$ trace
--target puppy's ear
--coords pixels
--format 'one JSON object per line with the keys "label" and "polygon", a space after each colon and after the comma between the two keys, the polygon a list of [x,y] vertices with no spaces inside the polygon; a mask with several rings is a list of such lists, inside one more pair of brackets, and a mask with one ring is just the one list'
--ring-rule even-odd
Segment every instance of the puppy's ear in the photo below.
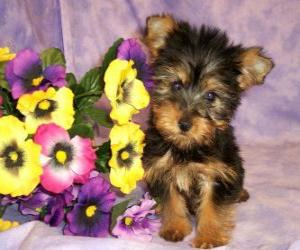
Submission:
{"label": "puppy's ear", "polygon": [[149,49],[152,56],[155,58],[158,54],[159,49],[163,48],[165,45],[166,40],[169,34],[174,30],[176,26],[176,22],[171,15],[155,15],[155,16],[151,16],[147,18],[146,25],[146,31],[145,42]]}
{"label": "puppy's ear", "polygon": [[254,85],[262,84],[266,75],[270,72],[274,65],[271,59],[265,56],[262,52],[262,48],[257,47],[253,47],[247,49],[241,54],[239,59],[241,63],[241,74],[238,78],[239,85],[242,90],[245,90],[249,88]]}

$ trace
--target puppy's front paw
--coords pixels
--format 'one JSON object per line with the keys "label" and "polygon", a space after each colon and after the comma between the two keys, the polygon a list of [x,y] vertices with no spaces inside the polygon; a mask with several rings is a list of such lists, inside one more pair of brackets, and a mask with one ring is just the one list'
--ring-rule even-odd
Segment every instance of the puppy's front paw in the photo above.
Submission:
{"label": "puppy's front paw", "polygon": [[217,237],[205,237],[199,236],[201,237],[197,237],[191,242],[192,247],[197,248],[205,249],[209,249],[220,246],[227,245],[229,242],[229,238],[225,237],[221,237],[215,236]]}
{"label": "puppy's front paw", "polygon": [[161,237],[168,241],[174,241],[172,242],[182,241],[184,238],[188,233],[183,231],[184,230],[171,228],[165,228],[167,229],[162,229],[159,234]]}

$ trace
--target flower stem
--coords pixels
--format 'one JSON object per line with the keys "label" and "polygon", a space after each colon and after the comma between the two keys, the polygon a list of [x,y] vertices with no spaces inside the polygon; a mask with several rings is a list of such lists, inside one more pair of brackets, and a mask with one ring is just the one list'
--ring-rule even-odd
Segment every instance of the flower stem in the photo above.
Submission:
{"label": "flower stem", "polygon": [[103,92],[101,91],[95,91],[97,92],[91,91],[93,92],[88,92],[80,94],[75,96],[75,99],[78,99],[83,97],[92,96],[97,96],[101,94]]}
{"label": "flower stem", "polygon": [[8,206],[0,206],[0,218],[2,218],[4,214],[7,207]]}

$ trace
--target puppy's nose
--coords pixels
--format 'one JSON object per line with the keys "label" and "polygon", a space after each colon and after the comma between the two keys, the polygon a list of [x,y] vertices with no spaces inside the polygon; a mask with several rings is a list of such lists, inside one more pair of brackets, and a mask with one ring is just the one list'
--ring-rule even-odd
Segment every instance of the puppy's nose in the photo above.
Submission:
{"label": "puppy's nose", "polygon": [[181,131],[185,132],[189,131],[192,126],[191,122],[182,119],[182,121],[181,119],[178,123],[178,127],[182,130]]}

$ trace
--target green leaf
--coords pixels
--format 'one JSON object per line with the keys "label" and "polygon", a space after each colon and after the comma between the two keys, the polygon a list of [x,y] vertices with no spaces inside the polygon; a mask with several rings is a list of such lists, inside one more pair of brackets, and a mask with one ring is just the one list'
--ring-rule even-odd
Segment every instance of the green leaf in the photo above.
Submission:
{"label": "green leaf", "polygon": [[11,96],[8,92],[8,91],[4,89],[0,89],[0,95],[2,96],[3,100],[3,105],[2,103],[1,108],[2,110],[4,115],[14,115],[18,117],[20,116],[20,114],[18,110],[17,110],[15,106],[14,101]]}
{"label": "green leaf", "polygon": [[104,57],[101,69],[101,73],[100,82],[101,90],[105,89],[104,88],[105,83],[104,82],[104,75],[106,70],[109,65],[117,56],[118,48],[123,41],[124,39],[122,38],[118,38],[108,50]]}
{"label": "green leaf", "polygon": [[[97,67],[90,70],[84,75],[79,84],[75,85],[73,77],[70,74],[68,80],[72,81],[71,88],[75,96],[75,106],[77,110],[81,110],[88,106],[92,106],[101,96],[103,92],[104,86],[104,75],[107,68],[111,61],[116,58],[117,52],[118,47],[123,40],[122,37],[116,41],[108,51],[105,56],[103,62],[102,67]],[[104,119],[102,124],[108,124]]]}
{"label": "green leaf", "polygon": [[76,125],[81,124],[82,124],[86,123],[86,119],[83,113],[78,111],[75,112],[73,127]]}
{"label": "green leaf", "polygon": [[44,69],[50,65],[56,64],[61,65],[65,67],[66,63],[66,61],[64,55],[60,49],[56,48],[50,48],[42,52],[40,56],[42,61],[42,65],[43,69]]}
{"label": "green leaf", "polygon": [[73,137],[77,135],[86,138],[94,138],[94,134],[93,129],[91,125],[87,123],[78,123],[80,124],[75,124],[70,130],[69,128],[69,133],[71,137]]}
{"label": "green leaf", "polygon": [[108,165],[108,162],[111,157],[110,141],[104,143],[97,149],[96,153],[97,157],[96,163],[96,167],[98,171],[103,173],[107,173],[111,170],[110,169]]}
{"label": "green leaf", "polygon": [[91,106],[101,97],[102,91],[99,83],[100,75],[100,68],[96,67],[87,72],[81,80],[79,84],[74,88],[75,100],[75,105],[78,110],[80,110],[84,108],[84,107]]}
{"label": "green leaf", "polygon": [[68,82],[68,86],[74,93],[74,89],[75,89],[77,85],[77,81],[75,75],[72,73],[67,73],[66,76],[66,81]]}
{"label": "green leaf", "polygon": [[82,113],[88,116],[94,121],[98,124],[105,127],[110,128],[113,126],[113,123],[109,116],[105,111],[92,106],[85,108],[82,111]]}
{"label": "green leaf", "polygon": [[0,206],[0,218],[2,218],[4,214],[7,207],[8,206]]}
{"label": "green leaf", "polygon": [[0,62],[0,87],[5,89],[9,90],[9,86],[7,81],[5,77],[5,66],[7,62]]}
{"label": "green leaf", "polygon": [[111,221],[111,225],[110,229],[113,230],[113,229],[116,224],[116,223],[118,216],[122,215],[125,211],[127,209],[128,205],[131,200],[129,199],[127,200],[126,200],[122,202],[115,205],[112,209]]}

